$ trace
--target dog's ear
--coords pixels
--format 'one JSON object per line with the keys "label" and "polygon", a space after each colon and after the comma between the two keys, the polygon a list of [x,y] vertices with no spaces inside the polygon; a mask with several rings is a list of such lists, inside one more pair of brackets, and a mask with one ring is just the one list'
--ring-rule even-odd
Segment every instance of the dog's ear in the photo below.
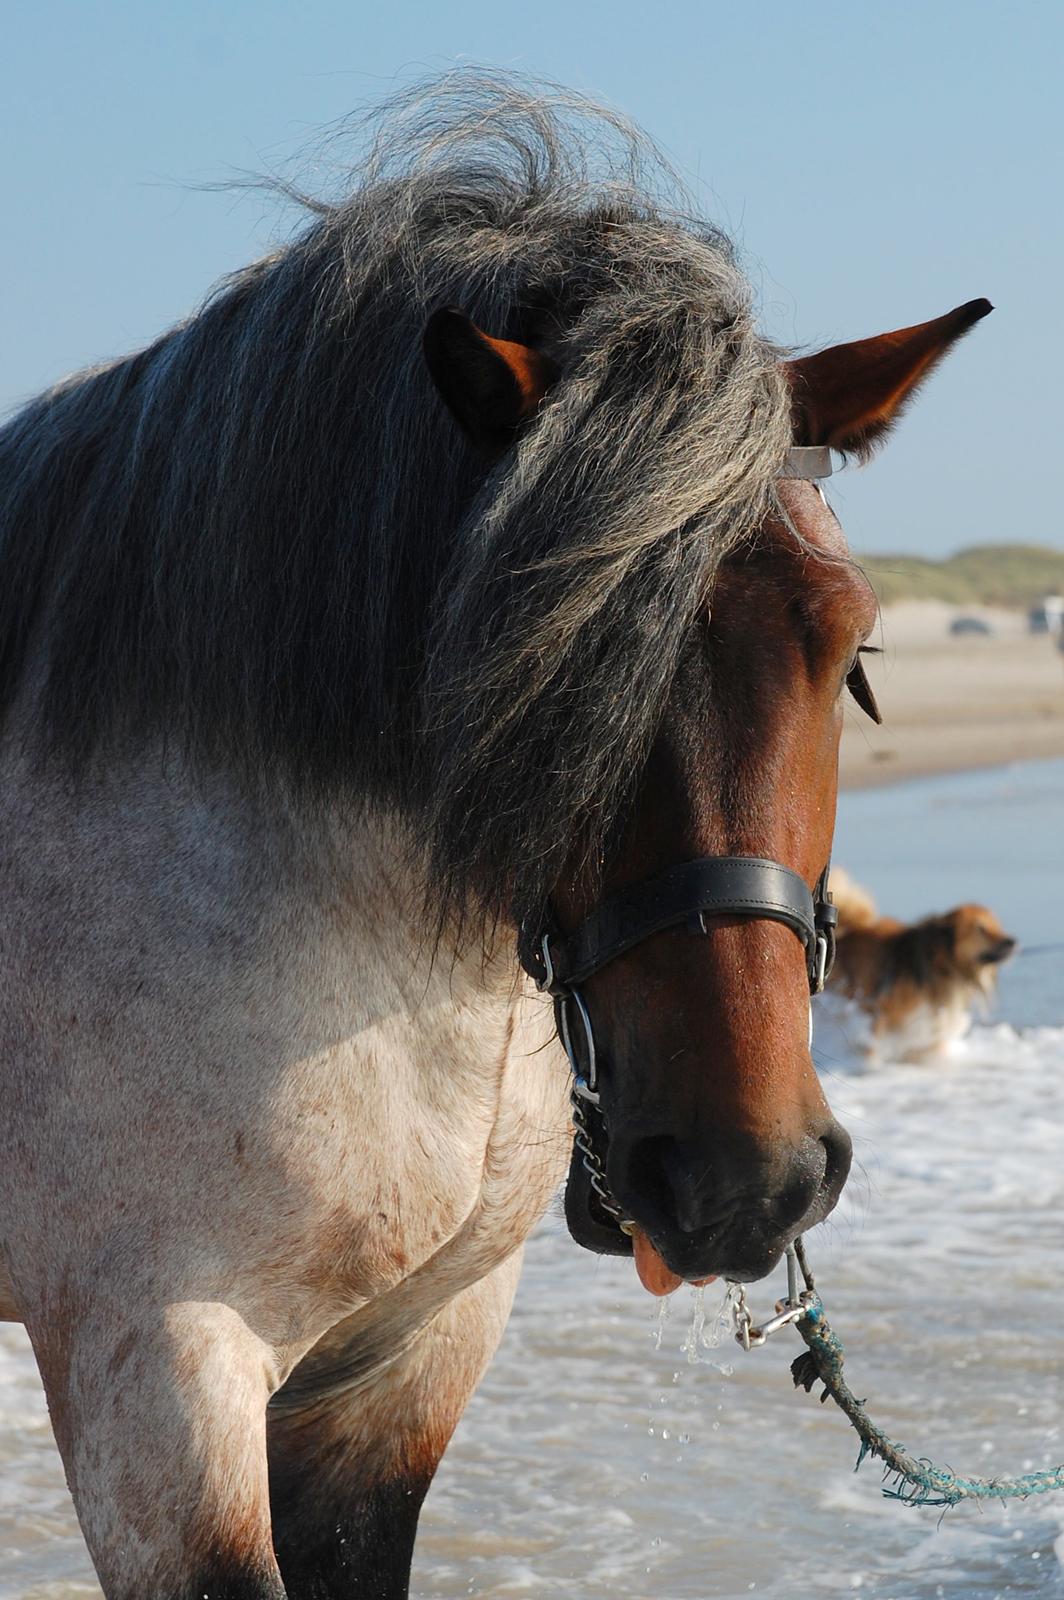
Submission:
{"label": "dog's ear", "polygon": [[511,444],[521,424],[532,416],[560,374],[557,365],[541,352],[523,343],[493,338],[478,328],[464,311],[456,307],[444,307],[431,314],[423,335],[423,352],[432,379],[449,410],[472,441],[486,454],[499,455]]}

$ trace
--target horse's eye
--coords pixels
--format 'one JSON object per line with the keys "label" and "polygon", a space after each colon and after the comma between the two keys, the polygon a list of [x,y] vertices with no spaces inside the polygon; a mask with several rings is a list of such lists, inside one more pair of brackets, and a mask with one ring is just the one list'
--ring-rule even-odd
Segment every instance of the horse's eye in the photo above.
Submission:
{"label": "horse's eye", "polygon": [[846,676],[846,685],[858,706],[878,725],[883,721],[874,695],[869,684],[861,658],[861,653],[879,653],[873,647],[861,646]]}

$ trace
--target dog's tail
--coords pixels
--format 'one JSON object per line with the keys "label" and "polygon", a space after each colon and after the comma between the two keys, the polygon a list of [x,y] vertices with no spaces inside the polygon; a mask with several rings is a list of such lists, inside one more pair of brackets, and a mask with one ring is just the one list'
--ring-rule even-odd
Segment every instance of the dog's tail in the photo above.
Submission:
{"label": "dog's tail", "polygon": [[871,894],[854,880],[840,867],[832,867],[829,880],[829,889],[839,916],[839,932],[844,933],[849,930],[872,927],[879,919],[879,913]]}

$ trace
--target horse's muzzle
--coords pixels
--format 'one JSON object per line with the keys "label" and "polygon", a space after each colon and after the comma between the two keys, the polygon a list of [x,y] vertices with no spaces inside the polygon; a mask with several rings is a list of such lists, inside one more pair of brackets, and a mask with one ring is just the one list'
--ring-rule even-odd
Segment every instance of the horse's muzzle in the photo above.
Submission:
{"label": "horse's muzzle", "polygon": [[782,1144],[767,1150],[737,1139],[707,1151],[704,1144],[672,1138],[645,1138],[615,1152],[608,1169],[615,1192],[628,1213],[645,1229],[665,1263],[682,1278],[695,1279],[713,1275],[750,1283],[770,1273],[792,1238],[825,1218],[835,1205],[848,1175],[852,1154],[849,1136],[832,1118],[821,1132],[804,1136],[797,1145]]}
{"label": "horse's muzzle", "polygon": [[[611,1189],[626,1213],[644,1229],[668,1268],[689,1281],[715,1276],[751,1283],[771,1272],[793,1237],[823,1220],[835,1206],[850,1169],[851,1143],[844,1129],[831,1118],[821,1133],[807,1135],[798,1145],[753,1149],[740,1140],[708,1151],[703,1144],[666,1137],[645,1137],[632,1141],[611,1141],[606,1163]],[[599,1253],[627,1253],[629,1242],[604,1213],[597,1213],[594,1195],[575,1161],[566,1194],[566,1217],[576,1241]]]}

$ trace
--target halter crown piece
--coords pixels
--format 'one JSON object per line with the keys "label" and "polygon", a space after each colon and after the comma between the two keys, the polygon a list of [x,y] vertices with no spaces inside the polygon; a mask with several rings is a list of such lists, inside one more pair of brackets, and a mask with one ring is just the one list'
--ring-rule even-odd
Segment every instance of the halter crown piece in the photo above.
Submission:
{"label": "halter crown piece", "polygon": [[831,448],[827,446],[810,447],[791,447],[786,456],[779,477],[815,481],[831,476],[834,471]]}

